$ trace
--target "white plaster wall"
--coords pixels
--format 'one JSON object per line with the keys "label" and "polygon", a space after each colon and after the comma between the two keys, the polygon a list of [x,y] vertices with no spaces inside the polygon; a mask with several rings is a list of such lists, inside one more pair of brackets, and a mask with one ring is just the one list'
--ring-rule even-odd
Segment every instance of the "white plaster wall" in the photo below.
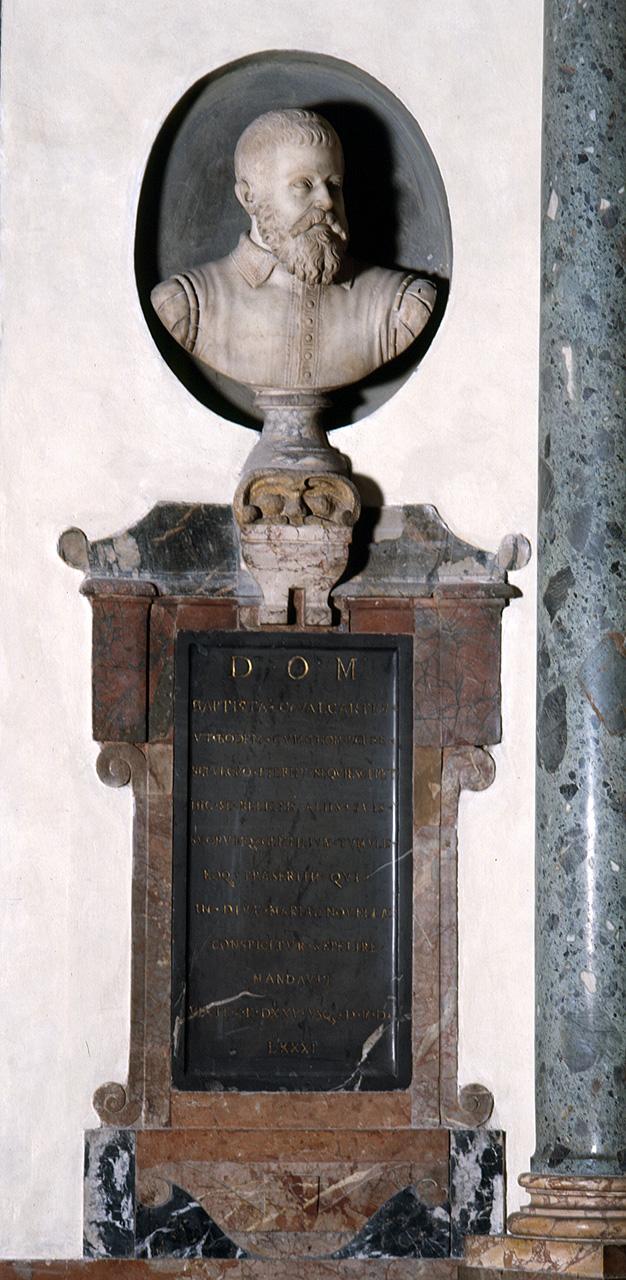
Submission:
{"label": "white plaster wall", "polygon": [[[129,947],[130,795],[105,789],[96,779],[90,728],[90,622],[88,605],[78,594],[79,578],[54,553],[58,532],[75,523],[95,538],[125,527],[160,499],[227,501],[253,437],[198,406],[164,365],[150,338],[137,300],[132,269],[134,218],[143,169],[154,136],[171,107],[190,84],[219,64],[262,48],[307,48],[353,61],[394,91],[419,120],[441,167],[449,198],[455,245],[454,287],[445,320],[421,370],[376,414],[333,440],[352,457],[355,471],[377,478],[389,503],[431,501],[458,535],[492,550],[509,530],[535,535],[541,0],[316,0],[183,0],[3,0],[3,307],[4,545],[2,708],[3,915],[0,1202],[4,1219],[0,1253],[6,1257],[77,1255],[80,1251],[82,1131],[97,1122],[89,1101],[98,1083],[124,1077],[127,1048]],[[504,614],[504,731],[495,783],[487,793],[466,795],[461,808],[461,1076],[488,1084],[497,1098],[493,1122],[508,1132],[510,1207],[519,1200],[515,1182],[533,1148],[532,929],[534,610],[532,567],[515,576],[525,595]]]}

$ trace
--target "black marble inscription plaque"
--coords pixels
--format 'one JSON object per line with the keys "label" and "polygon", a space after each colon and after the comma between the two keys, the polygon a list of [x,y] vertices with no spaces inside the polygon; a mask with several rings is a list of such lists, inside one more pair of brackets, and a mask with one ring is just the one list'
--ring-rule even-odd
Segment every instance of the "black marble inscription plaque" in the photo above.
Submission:
{"label": "black marble inscription plaque", "polygon": [[173,1082],[180,1089],[298,1090],[389,1089],[406,1087],[410,1081],[412,770],[412,642],[409,637],[269,633],[183,632],[178,636],[176,664],[174,819]]}

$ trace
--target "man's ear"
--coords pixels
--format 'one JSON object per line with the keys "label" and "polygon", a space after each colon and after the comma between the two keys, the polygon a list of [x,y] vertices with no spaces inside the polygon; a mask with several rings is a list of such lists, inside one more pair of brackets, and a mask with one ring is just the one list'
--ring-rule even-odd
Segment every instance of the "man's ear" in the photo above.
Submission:
{"label": "man's ear", "polygon": [[250,216],[254,202],[252,189],[247,179],[242,178],[237,181],[235,185],[235,193],[238,200],[243,207]]}

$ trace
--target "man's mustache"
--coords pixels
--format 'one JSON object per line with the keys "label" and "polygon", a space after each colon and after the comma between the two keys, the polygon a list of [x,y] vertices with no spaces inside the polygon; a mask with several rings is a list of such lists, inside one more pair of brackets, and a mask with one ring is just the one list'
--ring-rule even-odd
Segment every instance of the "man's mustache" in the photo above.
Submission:
{"label": "man's mustache", "polygon": [[342,241],[347,241],[347,233],[343,225],[329,214],[326,210],[313,206],[302,215],[290,228],[290,236],[294,238],[310,230],[316,226],[327,227]]}

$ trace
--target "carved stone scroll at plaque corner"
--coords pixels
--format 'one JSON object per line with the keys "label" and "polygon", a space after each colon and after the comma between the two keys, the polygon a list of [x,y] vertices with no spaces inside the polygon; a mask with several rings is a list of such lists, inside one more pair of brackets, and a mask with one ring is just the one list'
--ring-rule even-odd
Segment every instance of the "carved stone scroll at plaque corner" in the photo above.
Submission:
{"label": "carved stone scroll at plaque corner", "polygon": [[59,537],[57,545],[57,552],[61,559],[70,567],[80,570],[85,573],[89,573],[89,542],[84,532],[79,528],[72,526],[65,530]]}
{"label": "carved stone scroll at plaque corner", "polygon": [[495,776],[495,763],[487,751],[478,747],[464,747],[444,751],[442,782],[441,847],[440,948],[440,1017],[441,1021],[440,1052],[440,1116],[442,1124],[452,1127],[460,1126],[474,1128],[487,1123],[493,1109],[495,1099],[487,1087],[479,1083],[471,1083],[459,1089],[458,1076],[458,838],[457,830],[459,794],[464,789],[479,791],[490,786]]}
{"label": "carved stone scroll at plaque corner", "polygon": [[352,528],[360,514],[360,497],[354,484],[344,476],[333,474],[309,475],[295,471],[284,470],[253,473],[246,476],[235,493],[233,507],[239,529],[243,560],[263,592],[263,601],[258,610],[258,624],[283,625],[287,624],[290,593],[299,588],[304,592],[304,626],[327,626],[331,623],[330,591],[345,570],[352,536]]}
{"label": "carved stone scroll at plaque corner", "polygon": [[142,931],[146,908],[147,862],[147,767],[145,755],[137,746],[124,743],[103,744],[96,762],[97,775],[106,786],[121,788],[131,783],[134,797],[131,980],[131,1018],[128,1075],[126,1084],[107,1082],[98,1087],[93,1096],[93,1105],[102,1123],[119,1127],[132,1125],[141,1120],[145,1104],[145,1074],[144,1070],[146,1018],[145,997],[145,975],[137,943],[138,933]]}

